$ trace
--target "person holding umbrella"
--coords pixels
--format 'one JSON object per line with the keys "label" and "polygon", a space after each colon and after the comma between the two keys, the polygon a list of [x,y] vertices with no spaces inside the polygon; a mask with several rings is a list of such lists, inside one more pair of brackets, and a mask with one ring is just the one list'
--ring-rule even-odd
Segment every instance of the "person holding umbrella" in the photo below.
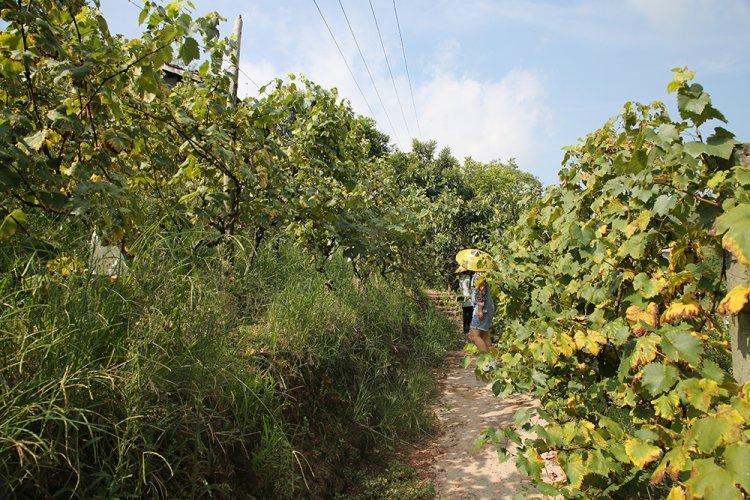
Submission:
{"label": "person holding umbrella", "polygon": [[486,272],[492,270],[495,266],[490,255],[480,250],[472,249],[466,249],[459,252],[456,256],[457,263],[467,270],[474,271],[470,285],[473,311],[469,328],[468,338],[475,344],[480,351],[488,351],[491,346],[490,332],[495,311],[495,307],[489,283],[486,279]]}
{"label": "person holding umbrella", "polygon": [[463,332],[466,336],[469,332],[469,331],[474,309],[472,298],[471,284],[472,276],[472,272],[460,265],[456,271],[459,276],[459,285],[462,297],[462,310]]}

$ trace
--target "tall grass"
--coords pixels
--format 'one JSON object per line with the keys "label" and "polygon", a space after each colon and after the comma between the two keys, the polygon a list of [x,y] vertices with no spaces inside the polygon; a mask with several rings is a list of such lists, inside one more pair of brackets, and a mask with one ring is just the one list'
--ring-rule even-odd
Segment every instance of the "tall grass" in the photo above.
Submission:
{"label": "tall grass", "polygon": [[416,436],[430,426],[425,408],[431,385],[427,370],[455,340],[451,323],[427,306],[423,296],[376,276],[359,283],[345,259],[335,257],[321,274],[302,251],[284,244],[270,244],[253,256],[238,239],[232,258],[220,255],[222,248],[193,250],[203,235],[190,233],[167,236],[153,231],[132,246],[135,254],[129,275],[113,281],[77,270],[67,274],[62,263],[85,260],[86,246],[77,240],[66,257],[48,261],[9,246],[0,252],[0,497],[72,496],[163,497],[248,495],[286,497],[336,490],[338,477],[335,471],[373,448]]}

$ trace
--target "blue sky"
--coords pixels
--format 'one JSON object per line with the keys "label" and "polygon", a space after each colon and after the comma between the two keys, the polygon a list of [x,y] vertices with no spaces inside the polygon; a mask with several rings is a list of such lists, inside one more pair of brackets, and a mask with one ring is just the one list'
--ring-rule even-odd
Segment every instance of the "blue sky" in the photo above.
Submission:
{"label": "blue sky", "polygon": [[[413,86],[422,139],[433,138],[460,157],[470,155],[481,160],[516,158],[522,168],[538,176],[544,183],[555,183],[562,156],[560,149],[600,126],[628,100],[665,100],[673,110],[674,97],[665,93],[672,67],[687,65],[698,72],[697,81],[703,84],[729,120],[729,128],[743,141],[750,141],[750,106],[747,93],[750,76],[750,0],[396,0]],[[289,72],[303,73],[324,86],[337,87],[359,113],[370,114],[321,20],[312,0],[194,0],[196,15],[215,10],[228,19],[223,28],[227,34],[235,17],[241,14],[244,22],[241,68],[260,84]],[[337,0],[317,0],[361,86],[380,126],[403,149],[409,149],[410,138],[418,135],[391,0],[372,0],[406,117],[404,123],[367,0],[342,0],[385,106],[381,106],[349,32]],[[138,35],[138,9],[126,0],[100,0],[111,30],[130,36]],[[241,94],[255,94],[255,86],[241,74]]]}

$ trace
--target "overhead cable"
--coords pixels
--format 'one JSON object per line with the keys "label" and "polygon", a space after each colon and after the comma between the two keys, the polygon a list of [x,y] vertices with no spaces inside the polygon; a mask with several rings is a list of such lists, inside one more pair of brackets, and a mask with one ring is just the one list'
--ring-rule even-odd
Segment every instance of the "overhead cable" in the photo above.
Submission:
{"label": "overhead cable", "polygon": [[342,2],[338,0],[340,6],[343,14],[346,21],[355,44],[374,89],[380,103],[396,140],[398,142],[400,142],[396,131],[375,81],[364,56],[352,26]]}
{"label": "overhead cable", "polygon": [[396,4],[396,0],[393,0],[393,7],[397,25],[404,63],[406,71],[414,114],[420,140],[422,137],[422,133],[415,101],[412,83],[408,66],[404,43]]}
{"label": "overhead cable", "polygon": [[357,80],[355,75],[348,62],[332,30],[321,10],[318,4],[317,0],[313,0],[318,12],[326,27],[336,47],[348,70],[350,74],[372,117],[375,118],[375,114],[372,109],[362,89]]}
{"label": "overhead cable", "polygon": [[408,134],[411,135],[401,101],[398,92],[393,73],[390,65],[385,47],[376,14],[371,0],[369,0],[369,4],[376,27],[381,46],[393,86],[394,90],[404,122]]}

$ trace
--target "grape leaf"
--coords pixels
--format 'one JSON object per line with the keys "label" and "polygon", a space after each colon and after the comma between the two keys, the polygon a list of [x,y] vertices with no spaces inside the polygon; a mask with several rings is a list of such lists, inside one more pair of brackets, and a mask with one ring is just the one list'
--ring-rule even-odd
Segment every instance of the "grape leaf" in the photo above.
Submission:
{"label": "grape leaf", "polygon": [[728,407],[728,409],[721,412],[714,416],[708,416],[698,420],[688,432],[689,439],[696,444],[699,450],[705,453],[712,453],[717,447],[736,442],[740,438],[741,426],[743,422],[743,418],[734,408]]}
{"label": "grape leaf", "polygon": [[717,313],[725,315],[735,315],[740,313],[745,307],[750,300],[750,286],[741,285],[737,285],[722,299],[717,309]]}
{"label": "grape leaf", "polygon": [[179,53],[180,58],[186,65],[199,58],[200,56],[200,52],[199,47],[197,42],[194,38],[190,37],[186,37],[183,43],[180,48]]}
{"label": "grape leaf", "polygon": [[649,392],[653,396],[661,394],[669,390],[676,383],[678,376],[678,370],[673,366],[660,363],[650,363],[642,368],[642,384]]}
{"label": "grape leaf", "polygon": [[645,442],[636,438],[631,438],[626,440],[625,445],[625,453],[633,464],[640,468],[658,459],[662,455],[662,450],[658,447]]}
{"label": "grape leaf", "polygon": [[724,452],[724,456],[727,470],[734,475],[734,479],[744,488],[747,493],[750,493],[750,444],[740,442],[727,446]]}
{"label": "grape leaf", "polygon": [[688,498],[703,498],[707,500],[742,500],[742,493],[736,488],[732,475],[724,469],[715,464],[714,459],[702,459],[694,461],[691,476],[686,482],[687,494]]}
{"label": "grape leaf", "polygon": [[667,394],[663,394],[652,402],[656,415],[670,421],[674,420],[675,416],[675,412],[679,407],[680,400],[679,395],[673,391]]}
{"label": "grape leaf", "polygon": [[684,361],[695,367],[699,366],[703,352],[703,348],[700,341],[688,331],[679,330],[679,325],[676,330],[668,331],[662,336],[661,343],[661,347],[665,354],[675,362]]}
{"label": "grape leaf", "polygon": [[722,240],[723,247],[735,256],[739,262],[746,266],[750,266],[750,203],[742,203],[727,211],[716,220],[716,227],[717,233],[724,233]]}

